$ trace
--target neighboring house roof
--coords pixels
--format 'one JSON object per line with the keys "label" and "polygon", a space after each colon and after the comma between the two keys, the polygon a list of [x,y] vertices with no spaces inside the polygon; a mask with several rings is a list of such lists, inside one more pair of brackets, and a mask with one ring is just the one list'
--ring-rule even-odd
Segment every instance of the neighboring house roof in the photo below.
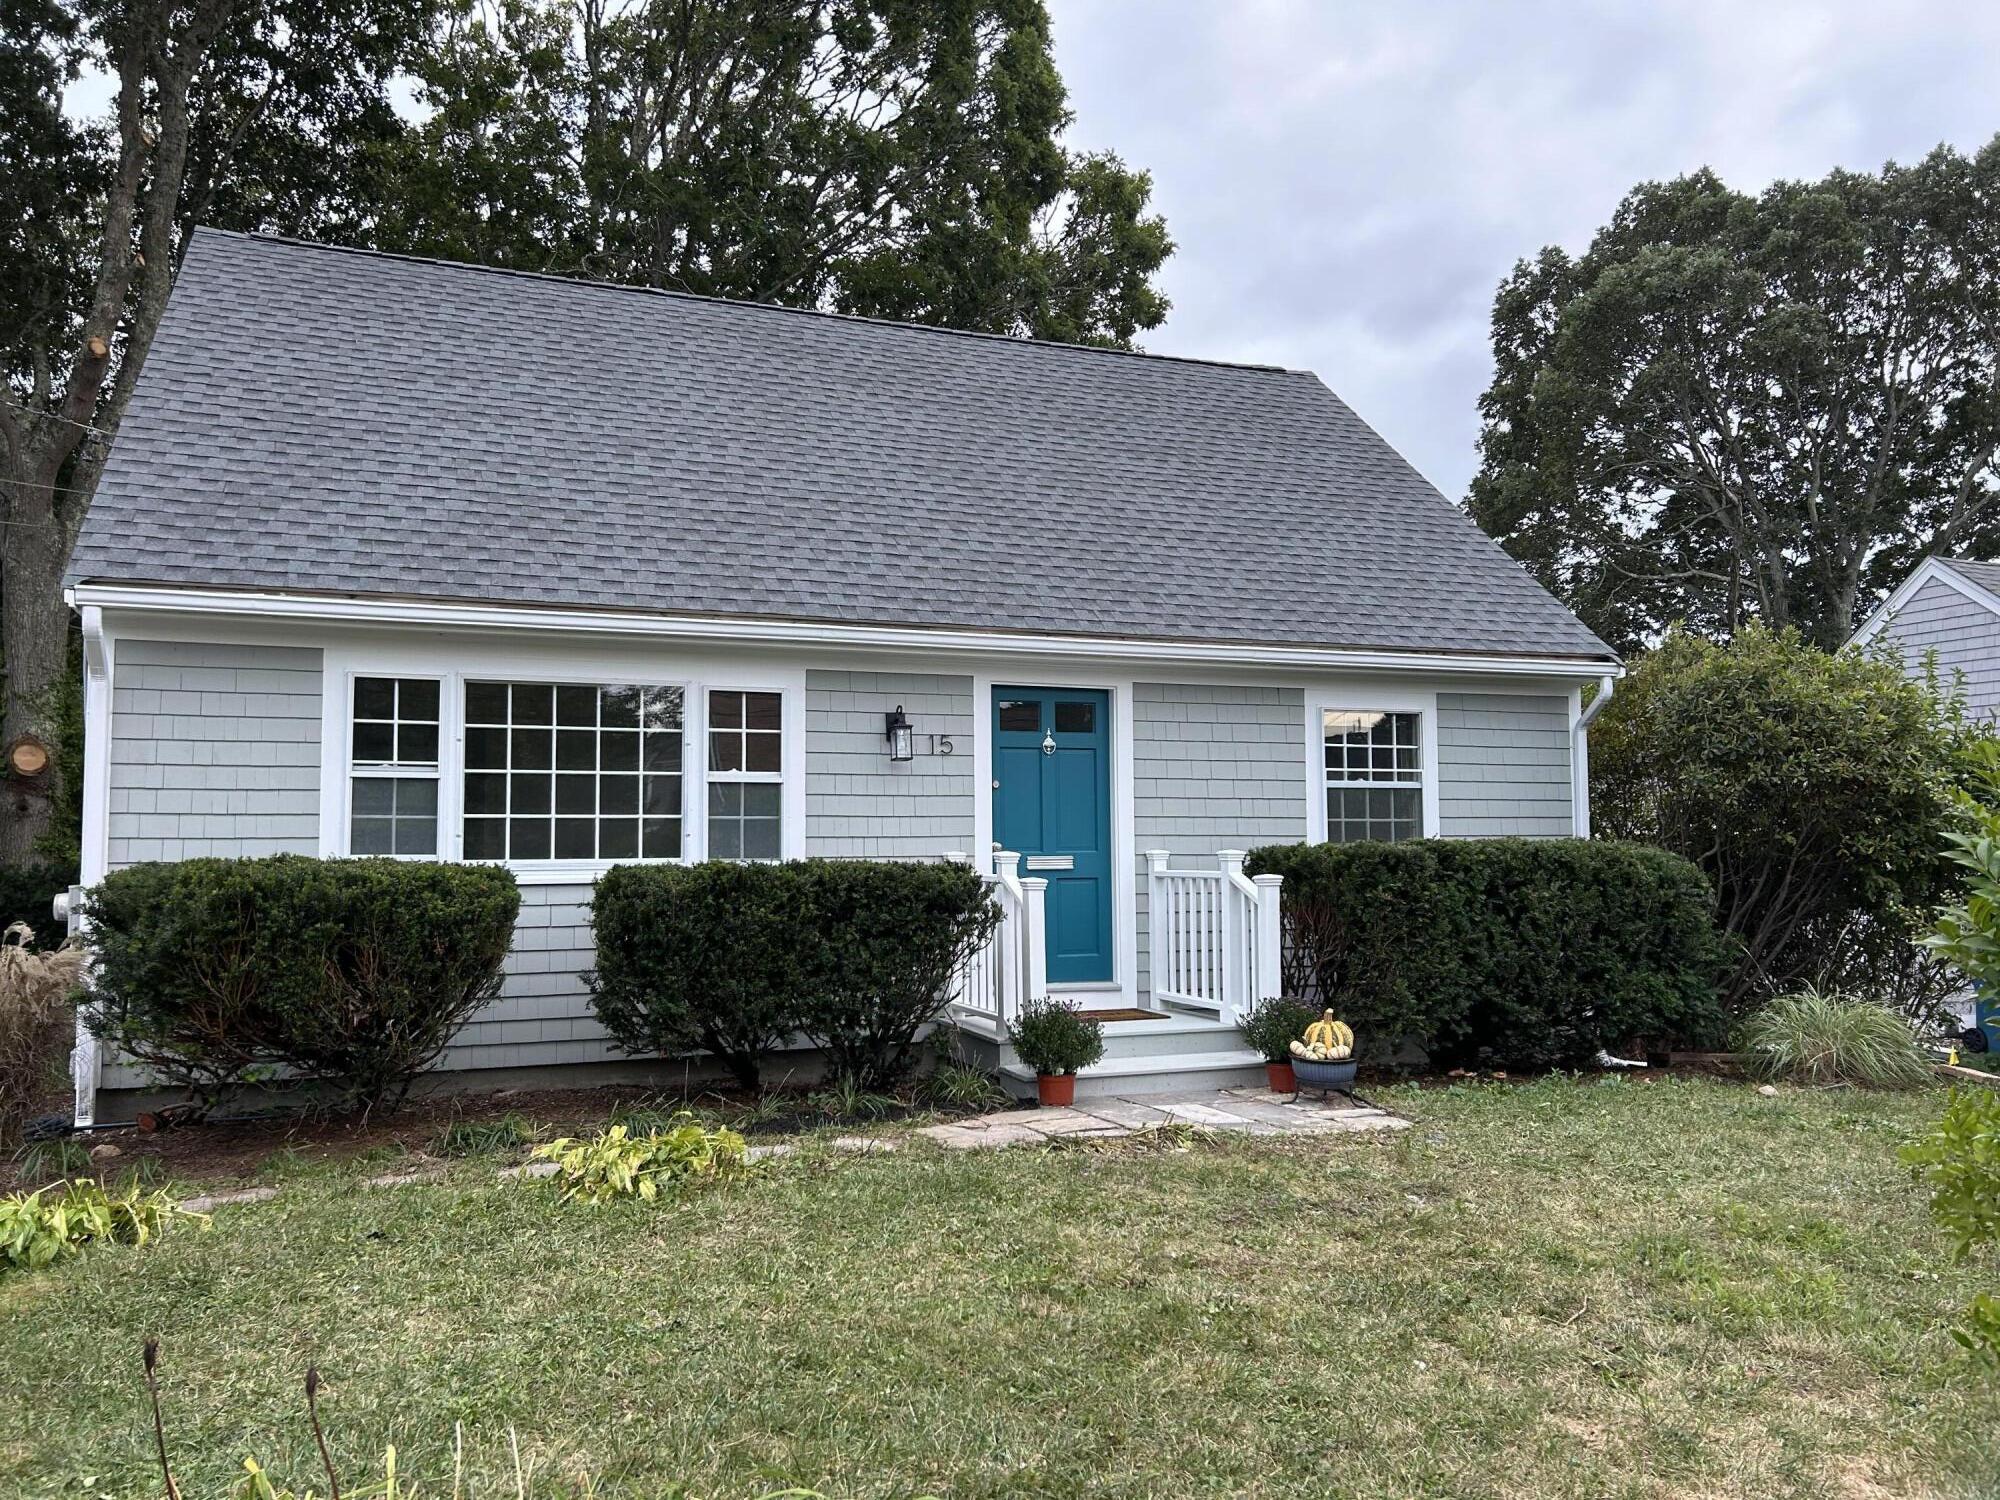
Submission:
{"label": "neighboring house roof", "polygon": [[1867,644],[1890,625],[1927,583],[1936,580],[1979,608],[2000,615],[2000,562],[1950,558],[1934,555],[1923,560],[1851,636],[1849,643],[1854,645]]}
{"label": "neighboring house roof", "polygon": [[197,230],[71,564],[71,581],[120,582],[1177,640],[1605,659],[1615,655],[1311,374],[1041,343]]}

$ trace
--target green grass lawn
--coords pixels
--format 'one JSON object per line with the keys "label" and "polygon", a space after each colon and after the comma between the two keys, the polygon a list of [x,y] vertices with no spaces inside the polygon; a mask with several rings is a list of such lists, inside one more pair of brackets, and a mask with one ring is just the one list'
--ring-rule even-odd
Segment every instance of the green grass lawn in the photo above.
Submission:
{"label": "green grass lawn", "polygon": [[274,1203],[221,1209],[213,1229],[0,1280],[0,1494],[158,1495],[136,1352],[144,1334],[161,1335],[168,1428],[187,1500],[219,1495],[247,1452],[301,1484],[317,1477],[297,1387],[308,1360],[321,1367],[331,1443],[351,1482],[386,1443],[448,1495],[454,1425],[461,1424],[472,1495],[511,1495],[510,1426],[546,1494],[593,1479],[596,1494],[740,1496],[795,1481],[837,1496],[1652,1496],[1984,1494],[2000,1477],[2000,1401],[1946,1335],[1968,1288],[1893,1153],[1942,1108],[1942,1099],[1833,1092],[1765,1099],[1739,1084],[1664,1079],[1383,1091],[1418,1127],[1395,1138],[1225,1139],[955,1155],[915,1145],[895,1157],[795,1156],[762,1181],[658,1207],[563,1208],[545,1184],[496,1184],[492,1160],[463,1162],[441,1187],[364,1191],[359,1166],[298,1172]]}

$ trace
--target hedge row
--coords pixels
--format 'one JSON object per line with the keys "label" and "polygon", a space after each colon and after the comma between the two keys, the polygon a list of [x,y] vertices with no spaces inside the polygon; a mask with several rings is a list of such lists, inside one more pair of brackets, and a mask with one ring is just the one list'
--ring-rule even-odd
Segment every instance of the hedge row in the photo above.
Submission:
{"label": "hedge row", "polygon": [[1282,875],[1287,990],[1335,1008],[1380,1050],[1415,1042],[1439,1065],[1539,1068],[1588,1064],[1600,1052],[1652,1042],[1702,1042],[1718,1038],[1724,1025],[1716,990],[1729,954],[1713,923],[1710,887],[1693,864],[1656,848],[1595,841],[1500,839],[1273,846],[1252,852],[1247,870]]}
{"label": "hedge row", "polygon": [[320,1080],[347,1103],[364,1107],[401,1102],[416,1074],[431,1064],[471,1015],[496,995],[520,902],[513,876],[499,867],[371,860],[327,860],[291,855],[257,859],[203,859],[137,865],[115,872],[85,895],[96,960],[90,1024],[100,1037],[210,1104],[245,1082],[277,1074]]}
{"label": "hedge row", "polygon": [[598,967],[589,975],[595,1012],[622,1049],[645,1056],[707,1050],[725,1061],[743,1086],[757,1088],[763,1061],[791,1035],[802,1035],[824,1052],[834,1073],[865,1088],[882,1087],[906,1072],[918,1033],[942,1011],[952,973],[990,936],[999,912],[973,870],[959,864],[808,860],[778,864],[631,865],[615,867],[599,879],[592,907]]}

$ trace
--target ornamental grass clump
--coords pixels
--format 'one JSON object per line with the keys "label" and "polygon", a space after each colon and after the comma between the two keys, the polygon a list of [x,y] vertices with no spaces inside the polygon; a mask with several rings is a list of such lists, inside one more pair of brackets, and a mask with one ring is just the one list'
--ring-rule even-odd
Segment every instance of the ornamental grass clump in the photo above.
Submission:
{"label": "ornamental grass clump", "polygon": [[0,938],[0,1147],[13,1144],[30,1112],[45,1095],[60,1086],[74,1029],[74,995],[82,974],[84,953],[70,942],[49,952],[37,948],[31,927],[16,922]]}
{"label": "ornamental grass clump", "polygon": [[1887,1089],[1916,1088],[1934,1079],[1933,1063],[1904,1018],[1878,1004],[1843,994],[1809,988],[1772,1000],[1743,1024],[1737,1036],[1737,1051],[1747,1071],[1760,1078],[1809,1086],[1859,1085]]}

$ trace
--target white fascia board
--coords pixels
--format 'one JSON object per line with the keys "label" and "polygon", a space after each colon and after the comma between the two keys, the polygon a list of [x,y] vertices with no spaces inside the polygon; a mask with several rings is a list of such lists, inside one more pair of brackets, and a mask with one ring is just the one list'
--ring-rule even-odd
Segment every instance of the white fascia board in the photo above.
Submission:
{"label": "white fascia board", "polygon": [[372,625],[575,633],[596,636],[643,636],[786,645],[911,650],[952,649],[1019,656],[1434,672],[1450,674],[1594,678],[1624,673],[1621,665],[1588,658],[1484,655],[1053,635],[948,628],[851,624],[721,616],[692,616],[548,607],[91,584],[79,584],[67,591],[71,605],[151,612]]}
{"label": "white fascia board", "polygon": [[1934,555],[1919,564],[1891,594],[1850,637],[1849,645],[1866,646],[1890,623],[1925,584],[1937,581],[1996,615],[2000,615],[2000,596],[1972,581],[1950,565],[1947,559]]}

